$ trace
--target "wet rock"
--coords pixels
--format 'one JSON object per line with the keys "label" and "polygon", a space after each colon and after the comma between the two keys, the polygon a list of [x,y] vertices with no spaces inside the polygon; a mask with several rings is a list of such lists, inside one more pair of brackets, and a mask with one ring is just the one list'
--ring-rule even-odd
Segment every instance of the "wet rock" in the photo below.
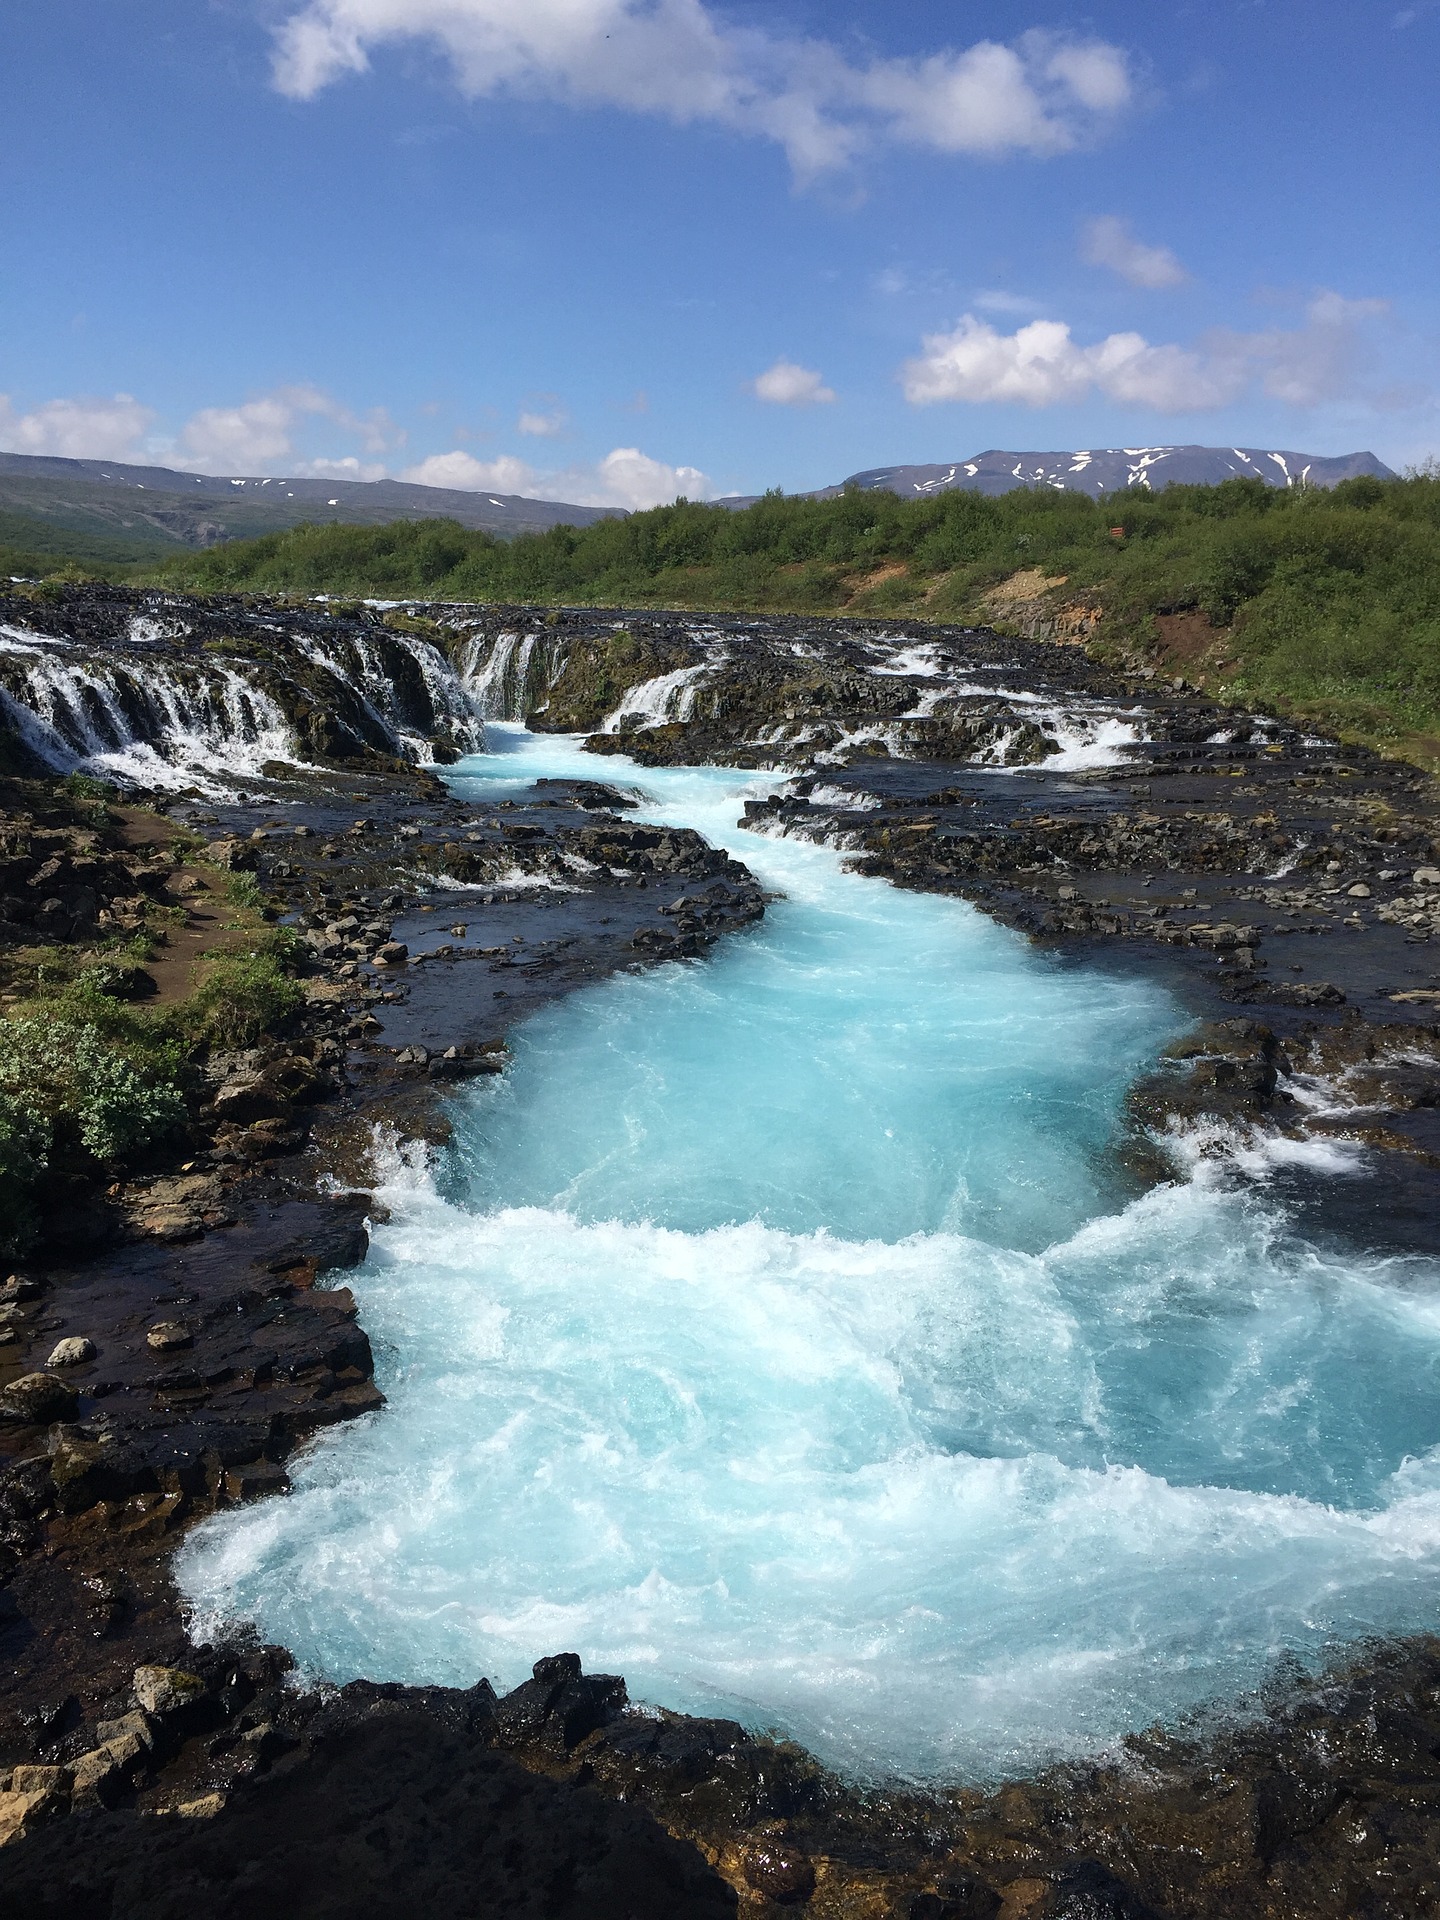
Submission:
{"label": "wet rock", "polygon": [[1052,1892],[1033,1910],[1036,1920],[1161,1920],[1159,1916],[1128,1886],[1099,1862],[1087,1861],[1064,1873],[1055,1880]]}
{"label": "wet rock", "polygon": [[97,1350],[93,1342],[85,1337],[69,1337],[57,1342],[45,1363],[47,1368],[72,1366],[84,1364],[95,1359]]}
{"label": "wet rock", "polygon": [[945,1876],[934,1888],[915,1895],[909,1903],[906,1920],[992,1920],[999,1912],[1002,1904],[999,1894],[977,1874],[963,1870]]}
{"label": "wet rock", "polygon": [[748,1886],[778,1904],[797,1904],[807,1901],[815,1890],[816,1878],[813,1864],[804,1852],[783,1834],[762,1836],[747,1848],[742,1858],[742,1874]]}
{"label": "wet rock", "polygon": [[1272,1030],[1251,1019],[1240,1018],[1204,1024],[1165,1049],[1161,1072],[1137,1083],[1126,1102],[1132,1117],[1143,1127],[1163,1131],[1181,1123],[1209,1120],[1254,1121],[1269,1111],[1276,1098],[1281,1073],[1289,1071],[1282,1048]]}
{"label": "wet rock", "polygon": [[74,1418],[78,1405],[78,1396],[74,1387],[48,1373],[36,1372],[18,1377],[0,1391],[0,1419],[23,1423],[45,1425]]}
{"label": "wet rock", "polygon": [[146,1335],[147,1345],[155,1352],[173,1352],[193,1346],[193,1334],[185,1323],[178,1321],[160,1321],[151,1326]]}
{"label": "wet rock", "polygon": [[66,1513],[80,1513],[105,1500],[123,1500],[136,1494],[154,1490],[158,1482],[142,1447],[133,1442],[92,1438],[77,1428],[60,1428],[50,1453],[50,1472],[58,1506]]}
{"label": "wet rock", "polygon": [[534,1663],[533,1678],[502,1698],[495,1709],[496,1727],[508,1739],[554,1746],[566,1752],[621,1713],[628,1702],[624,1679],[614,1675],[583,1675],[579,1656],[569,1653],[546,1657]]}

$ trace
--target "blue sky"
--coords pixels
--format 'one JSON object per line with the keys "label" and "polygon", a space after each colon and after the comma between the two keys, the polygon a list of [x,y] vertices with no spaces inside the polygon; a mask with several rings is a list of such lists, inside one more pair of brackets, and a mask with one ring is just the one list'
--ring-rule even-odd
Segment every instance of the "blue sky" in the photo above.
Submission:
{"label": "blue sky", "polygon": [[1437,278],[1440,4],[1342,5],[1336,0],[1212,0],[1203,5],[836,0],[726,6],[702,0],[52,0],[5,9],[0,31],[7,108],[0,190],[0,447],[234,471],[382,474],[614,504],[823,484],[870,465],[959,458],[981,449],[1234,442],[1330,453],[1368,446],[1397,466],[1440,452]]}

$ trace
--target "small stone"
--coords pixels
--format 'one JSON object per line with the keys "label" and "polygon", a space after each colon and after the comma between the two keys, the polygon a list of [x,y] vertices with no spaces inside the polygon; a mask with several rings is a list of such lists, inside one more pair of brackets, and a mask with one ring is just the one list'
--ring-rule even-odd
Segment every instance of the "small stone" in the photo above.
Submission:
{"label": "small stone", "polygon": [[50,1354],[46,1363],[46,1367],[64,1367],[84,1364],[95,1359],[97,1350],[93,1342],[86,1337],[69,1337],[59,1341]]}
{"label": "small stone", "polygon": [[404,964],[408,959],[408,944],[390,940],[376,950],[375,959],[377,964],[387,966]]}
{"label": "small stone", "polygon": [[136,1669],[133,1676],[134,1693],[144,1713],[163,1716],[190,1705],[205,1694],[205,1684],[198,1675],[179,1669],[157,1666],[143,1666]]}
{"label": "small stone", "polygon": [[1058,889],[1057,898],[1063,902],[1075,901],[1078,891],[1072,887],[1062,887]]}
{"label": "small stone", "polygon": [[1440,886],[1440,869],[1432,867],[1424,867],[1413,872],[1412,878],[1414,885],[1429,887]]}
{"label": "small stone", "polygon": [[1367,899],[1371,897],[1371,890],[1369,886],[1363,883],[1358,883],[1347,889],[1348,897],[1360,899]]}
{"label": "small stone", "polygon": [[193,1336],[190,1330],[184,1323],[176,1321],[162,1321],[152,1326],[146,1334],[147,1345],[155,1352],[168,1352],[184,1349],[193,1345]]}

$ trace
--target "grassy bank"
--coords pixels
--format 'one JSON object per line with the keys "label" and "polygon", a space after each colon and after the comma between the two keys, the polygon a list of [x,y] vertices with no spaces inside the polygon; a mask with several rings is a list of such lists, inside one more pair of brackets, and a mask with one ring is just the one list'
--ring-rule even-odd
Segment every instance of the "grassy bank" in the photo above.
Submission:
{"label": "grassy bank", "polygon": [[1359,477],[1330,490],[1277,491],[1243,478],[1211,488],[1138,489],[1097,503],[1081,495],[1029,489],[994,498],[961,491],[909,502],[886,492],[851,492],[826,502],[769,495],[742,513],[686,501],[626,518],[503,541],[444,520],[370,527],[308,527],[173,558],[143,577],[199,592],[321,593],[490,601],[893,615],[987,623],[1036,637],[1082,641],[1106,657],[1159,665],[1240,702],[1260,702],[1432,765],[1440,760],[1440,477],[1424,474],[1392,482]]}
{"label": "grassy bank", "polygon": [[[206,869],[216,911],[212,935],[198,948],[179,991],[156,995],[153,976],[187,913],[161,896],[129,899],[124,928],[100,928],[62,944],[0,945],[0,1258],[25,1254],[48,1216],[81,1205],[104,1184],[144,1165],[155,1150],[168,1155],[188,1134],[199,1087],[199,1065],[212,1050],[249,1046],[286,1026],[303,1001],[294,973],[298,943],[290,930],[272,926],[253,876]],[[0,861],[21,870],[39,832],[48,852],[77,856],[98,874],[128,849],[102,790],[75,779],[62,783],[0,782]],[[199,862],[199,850],[155,820],[169,859]]]}

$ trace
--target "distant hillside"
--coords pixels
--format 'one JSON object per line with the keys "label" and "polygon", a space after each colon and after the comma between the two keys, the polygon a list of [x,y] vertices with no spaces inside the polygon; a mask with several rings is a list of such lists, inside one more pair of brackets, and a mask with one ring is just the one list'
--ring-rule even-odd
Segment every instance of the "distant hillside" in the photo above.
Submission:
{"label": "distant hillside", "polygon": [[[1215,486],[1232,477],[1258,478],[1275,487],[1310,485],[1329,487],[1362,474],[1388,480],[1398,477],[1370,451],[1330,457],[1293,452],[1188,445],[1050,452],[990,450],[953,463],[886,467],[861,471],[836,484],[799,497],[825,500],[837,496],[847,488],[892,492],[903,498],[922,498],[958,489],[996,496],[1022,488],[1050,487],[1058,491],[1080,491],[1094,498],[1137,485],[1156,490],[1172,484]],[[757,496],[727,498],[722,504],[734,508],[748,507]]]}
{"label": "distant hillside", "polygon": [[112,462],[0,453],[0,544],[45,553],[65,552],[80,558],[145,560],[183,548],[201,548],[286,530],[306,522],[359,525],[442,518],[505,537],[543,531],[555,525],[585,526],[621,511],[494,494],[426,487],[392,480],[370,482],[203,475]]}

